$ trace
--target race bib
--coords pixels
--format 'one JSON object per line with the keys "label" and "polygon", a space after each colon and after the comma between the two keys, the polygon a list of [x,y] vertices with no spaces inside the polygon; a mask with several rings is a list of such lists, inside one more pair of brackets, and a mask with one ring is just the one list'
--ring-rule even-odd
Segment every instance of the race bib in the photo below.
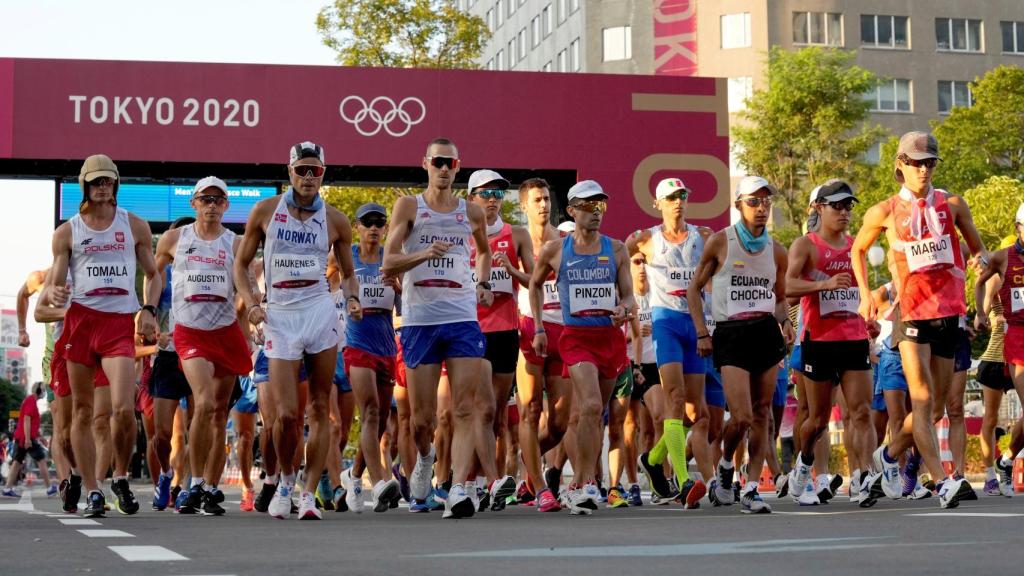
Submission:
{"label": "race bib", "polygon": [[910,273],[921,271],[933,266],[950,266],[954,264],[954,258],[950,235],[943,235],[916,241],[909,241],[904,243],[904,251]]}
{"label": "race bib", "polygon": [[663,288],[667,295],[681,297],[685,297],[688,287],[691,282],[696,269],[689,267],[666,267],[664,270]]}
{"label": "race bib", "polygon": [[705,319],[705,323],[709,334],[713,335],[716,327],[716,321],[708,315]]}
{"label": "race bib", "polygon": [[455,254],[447,254],[436,258],[431,258],[409,271],[414,286],[421,287],[456,288],[461,288],[466,280],[467,258],[457,258]]}
{"label": "race bib", "polygon": [[833,290],[823,291],[818,293],[819,301],[819,308],[821,317],[827,317],[835,315],[844,315],[857,314],[860,303],[860,294],[858,289],[854,287],[841,290]]}
{"label": "race bib", "polygon": [[[492,267],[490,277],[491,291],[494,293],[513,294],[513,282],[511,274],[503,267],[499,266],[497,267]],[[474,285],[478,283],[475,268],[471,272],[471,278]]]}
{"label": "race bib", "polygon": [[286,289],[310,286],[319,282],[325,276],[325,271],[321,266],[317,257],[310,255],[277,254],[271,257],[270,269],[271,287]]}
{"label": "race bib", "polygon": [[127,295],[134,282],[134,278],[128,278],[127,266],[120,264],[114,264],[108,265],[99,264],[84,266],[85,276],[81,283],[83,293],[87,296],[114,296]]}
{"label": "race bib", "polygon": [[364,311],[373,309],[380,310],[394,310],[394,305],[395,293],[393,288],[382,284],[372,283],[360,283],[359,300]]}
{"label": "race bib", "polygon": [[1024,287],[1015,287],[1010,290],[1011,298],[1011,312],[1016,313],[1024,310]]}
{"label": "race bib", "polygon": [[773,282],[765,278],[750,276],[744,276],[734,275],[731,280],[726,301],[726,314],[729,319],[740,319],[757,316],[763,313],[773,314],[775,304],[775,293],[773,289]]}
{"label": "race bib", "polygon": [[616,304],[615,285],[611,283],[601,284],[575,284],[570,286],[569,296],[570,315],[575,316],[608,316],[613,314]]}
{"label": "race bib", "polygon": [[185,302],[223,302],[228,300],[231,288],[229,274],[226,270],[209,270],[205,271],[193,271],[187,272],[184,298]]}
{"label": "race bib", "polygon": [[559,293],[557,289],[556,281],[552,280],[548,280],[543,283],[543,310],[560,310],[561,306]]}

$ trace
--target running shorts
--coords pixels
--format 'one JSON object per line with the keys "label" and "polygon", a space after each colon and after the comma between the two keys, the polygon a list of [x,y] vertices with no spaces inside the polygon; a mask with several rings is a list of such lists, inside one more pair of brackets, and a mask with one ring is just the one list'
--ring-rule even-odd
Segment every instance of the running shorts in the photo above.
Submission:
{"label": "running shorts", "polygon": [[556,323],[543,322],[544,328],[548,343],[547,356],[542,358],[536,355],[533,349],[533,341],[535,333],[535,322],[533,318],[524,315],[520,320],[519,339],[519,347],[527,363],[543,367],[545,375],[561,377],[563,370],[563,361],[559,349],[559,343],[564,326]]}
{"label": "running shorts", "polygon": [[423,364],[439,364],[447,358],[483,358],[485,350],[485,340],[477,321],[459,322],[435,325],[425,325],[403,326],[400,333],[403,358],[407,368],[415,368]]}
{"label": "running shorts", "polygon": [[341,338],[337,313],[331,297],[325,293],[323,297],[319,297],[309,302],[286,306],[272,306],[267,309],[264,327],[264,350],[268,358],[291,360],[301,360],[305,354],[315,354],[336,346]]}
{"label": "running shorts", "polygon": [[715,331],[712,336],[713,344],[713,356],[715,367],[720,370],[724,366],[735,366],[753,374],[761,374],[780,362],[787,353],[786,345],[779,324],[772,315],[765,315],[753,319],[745,320],[722,321],[717,323]]}
{"label": "running shorts", "polygon": [[697,335],[689,314],[656,306],[652,311],[652,336],[657,365],[660,367],[672,363],[682,363],[683,374],[703,374],[706,369],[704,359],[697,354]]}
{"label": "running shorts", "polygon": [[621,329],[613,326],[585,327],[565,326],[558,344],[564,364],[562,376],[568,379],[570,366],[586,362],[593,364],[597,367],[600,379],[615,379],[629,364],[626,349],[625,335]]}
{"label": "running shorts", "polygon": [[73,301],[65,316],[63,332],[59,343],[55,344],[55,349],[59,346],[63,347],[65,360],[93,367],[98,366],[101,358],[110,357],[135,357],[135,325],[132,314],[99,312],[77,303]]}
{"label": "running shorts", "polygon": [[726,403],[724,389],[720,372],[714,365],[713,361],[709,358],[705,358],[707,365],[705,379],[705,399],[708,405],[722,409],[726,409]]}
{"label": "running shorts", "polygon": [[228,326],[213,330],[200,330],[177,324],[173,332],[175,349],[181,361],[189,360],[193,358],[203,358],[214,365],[214,378],[249,374],[253,369],[248,342],[242,332],[238,323],[234,322]]}
{"label": "running shorts", "polygon": [[882,390],[880,386],[878,365],[877,364],[873,366],[873,394],[870,409],[877,412],[887,412],[887,408]]}
{"label": "running shorts", "polygon": [[878,388],[883,392],[887,390],[896,391],[909,392],[909,388],[903,371],[902,362],[900,355],[897,351],[883,351],[879,356],[879,361],[877,369],[878,373]]}
{"label": "running shorts", "polygon": [[923,344],[930,344],[932,355],[953,360],[959,338],[959,316],[951,316],[927,320],[901,320],[898,306],[894,310],[893,319],[892,345],[895,349],[900,341],[908,341]]}
{"label": "running shorts", "polygon": [[954,357],[954,372],[962,372],[970,369],[972,360],[971,353],[971,344],[968,332],[964,329],[958,329],[957,342]]}
{"label": "running shorts", "polygon": [[484,333],[486,344],[484,358],[490,362],[492,367],[492,374],[515,374],[518,361],[519,351],[517,346],[519,342],[519,334],[518,330],[501,331]]}
{"label": "running shorts", "polygon": [[848,371],[865,371],[871,369],[868,340],[838,341],[814,341],[806,338],[801,344],[803,364],[798,368],[808,379],[818,382],[830,382],[834,385],[838,385],[843,374]]}
{"label": "running shorts", "polygon": [[397,352],[395,360],[395,384],[402,388],[407,388],[407,382],[406,369],[403,352],[400,340],[400,335],[401,329],[396,330],[396,336]]}
{"label": "running shorts", "polygon": [[790,365],[788,354],[779,363],[779,367],[776,379],[776,388],[773,394],[773,407],[784,407],[786,403],[786,399],[788,390]]}
{"label": "running shorts", "polygon": [[631,398],[633,390],[633,378],[631,366],[626,366],[619,374],[616,379],[612,394],[612,398],[620,399],[625,398]]}
{"label": "running shorts", "polygon": [[337,386],[339,393],[348,393],[353,391],[347,373],[343,351],[338,351],[337,356],[335,370],[333,379],[333,383]]}
{"label": "running shorts", "polygon": [[978,367],[976,379],[979,383],[986,387],[994,390],[1006,392],[1014,389],[1013,381],[1009,371],[1009,366],[1002,362],[981,361]]}
{"label": "running shorts", "polygon": [[37,439],[32,439],[28,448],[23,447],[20,442],[15,442],[15,447],[13,455],[13,462],[24,463],[26,455],[30,455],[34,461],[40,461],[47,458],[47,450],[41,445]]}
{"label": "running shorts", "polygon": [[353,347],[344,347],[343,352],[344,365],[349,376],[352,368],[357,367],[372,370],[376,375],[376,386],[384,386],[391,385],[395,379],[396,357],[378,355]]}
{"label": "running shorts", "polygon": [[1004,358],[1007,364],[1024,365],[1024,325],[1009,324],[1005,335],[1004,342]]}
{"label": "running shorts", "polygon": [[639,365],[640,371],[644,381],[642,384],[637,383],[634,377],[632,400],[642,400],[647,391],[651,388],[660,384],[660,372],[659,374],[657,363],[648,363]]}
{"label": "running shorts", "polygon": [[[262,349],[260,349],[255,360],[253,367],[253,380],[255,384],[260,384],[269,381],[269,362],[267,357]],[[304,360],[299,366],[298,382],[308,381],[308,377]]]}
{"label": "running shorts", "polygon": [[257,386],[249,376],[241,376],[238,381],[241,391],[241,395],[232,408],[237,412],[248,414],[254,414],[258,413],[258,409]]}
{"label": "running shorts", "polygon": [[178,354],[173,351],[159,350],[154,358],[150,386],[150,393],[153,398],[177,401],[192,394],[190,386],[181,368]]}
{"label": "running shorts", "polygon": [[[56,397],[63,398],[71,395],[71,390],[67,372],[67,367],[63,351],[63,346],[55,347],[50,366],[51,372],[50,385]],[[109,386],[109,381],[106,377],[101,367],[97,365],[94,372],[94,386],[98,388]]]}

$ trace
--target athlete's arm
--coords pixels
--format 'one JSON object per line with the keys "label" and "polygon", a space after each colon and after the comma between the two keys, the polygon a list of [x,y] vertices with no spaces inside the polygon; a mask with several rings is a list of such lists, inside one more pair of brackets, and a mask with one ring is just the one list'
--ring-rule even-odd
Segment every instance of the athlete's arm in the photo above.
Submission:
{"label": "athlete's arm", "polygon": [[875,320],[877,309],[871,296],[871,287],[868,280],[866,255],[868,250],[885,229],[885,223],[889,215],[888,204],[882,202],[868,209],[864,216],[862,225],[853,243],[850,254],[853,273],[860,291],[860,301],[859,312],[864,319],[869,322]]}
{"label": "athlete's arm", "polygon": [[775,316],[780,326],[787,345],[792,344],[795,339],[795,331],[789,318],[789,304],[786,298],[787,265],[788,257],[785,247],[777,241],[773,240],[774,254],[776,265],[776,276],[775,291],[776,303]]}
{"label": "athlete's arm", "polygon": [[646,253],[644,251],[651,236],[651,231],[648,229],[641,229],[630,234],[625,241],[625,245],[629,255],[632,256],[639,252],[643,252],[646,258]]}
{"label": "athlete's arm", "polygon": [[144,282],[144,301],[148,303],[158,302],[166,280],[164,272],[167,266],[173,262],[176,249],[181,232],[181,228],[177,228],[168,231],[162,235],[156,246],[155,263],[157,274],[151,281],[147,276]]}
{"label": "athlete's arm", "polygon": [[[1003,249],[993,254],[987,265],[978,276],[974,287],[977,312],[975,319],[975,329],[989,329],[988,315],[990,311],[992,302],[998,295],[998,291],[1005,276],[1005,268],[1007,263],[1008,249]],[[989,280],[999,275],[999,280],[991,282]]]}
{"label": "athlete's arm", "polygon": [[[152,232],[148,222],[129,212],[129,220],[135,242],[136,258],[144,276],[144,287],[155,280],[158,274],[152,249],[153,243]],[[158,331],[156,315],[144,309],[137,315],[137,332],[150,341],[155,338]],[[159,293],[155,299],[149,299],[148,294],[144,294],[143,305],[155,305],[159,300]]]}
{"label": "athlete's arm", "polygon": [[972,255],[977,256],[983,263],[988,261],[990,256],[973,221],[973,217],[967,201],[963,197],[954,195],[949,195],[946,200],[951,206],[955,208],[954,213],[955,224],[960,231],[970,250]]}
{"label": "athlete's arm", "polygon": [[544,244],[539,255],[529,283],[529,299],[535,326],[535,332],[533,347],[538,356],[546,356],[547,341],[543,326],[543,285],[549,274],[559,266],[560,258],[561,242],[557,240],[550,240]]}
{"label": "athlete's arm", "polygon": [[[698,337],[707,340],[704,336],[709,335],[706,323],[701,293],[709,283],[713,275],[718,271],[721,262],[724,258],[723,253],[727,247],[725,235],[722,231],[711,236],[708,240],[687,291],[687,301],[690,312],[691,319]],[[698,348],[703,343],[698,342]],[[710,353],[710,341],[708,350]]]}
{"label": "athlete's arm", "polygon": [[630,256],[623,243],[617,240],[612,240],[612,244],[617,266],[617,284],[620,301],[612,316],[613,324],[618,326],[633,317],[636,306],[633,290],[632,279],[630,268]]}
{"label": "athlete's arm", "polygon": [[349,317],[353,320],[358,321],[362,319],[362,309],[358,296],[360,288],[358,280],[354,274],[354,268],[352,256],[352,234],[351,223],[346,215],[332,207],[327,210],[328,219],[336,238],[332,241],[334,255],[341,277],[341,289],[344,296]]}
{"label": "athlete's arm", "polygon": [[397,199],[392,210],[392,218],[386,240],[383,261],[381,267],[381,275],[389,277],[396,277],[405,272],[432,258],[439,258],[446,253],[450,245],[444,242],[434,242],[429,248],[410,254],[404,254],[403,245],[410,235],[415,220],[417,203],[415,196],[404,196]]}
{"label": "athlete's arm", "polygon": [[517,268],[509,265],[507,259],[503,259],[502,263],[513,278],[521,285],[528,285],[533,268],[533,263],[532,242],[527,229],[518,227],[512,227],[512,234],[515,250],[522,269]]}
{"label": "athlete's arm", "polygon": [[638,317],[635,315],[629,322],[630,331],[627,333],[628,339],[633,346],[634,355],[633,355],[635,364],[639,365],[642,361],[643,343],[643,338],[641,333],[641,329]]}
{"label": "athlete's arm", "polygon": [[[488,279],[491,275],[491,251],[486,232],[486,217],[482,208],[474,204],[467,203],[466,207],[468,216],[471,224],[473,237],[476,248],[476,277],[480,279]],[[489,288],[484,288],[478,283],[476,289],[479,303],[485,306],[490,306],[493,301],[493,294]]]}
{"label": "athlete's arm", "polygon": [[254,294],[249,279],[249,267],[253,260],[261,243],[265,237],[265,232],[264,228],[270,214],[279,198],[269,198],[259,202],[252,210],[247,221],[245,231],[236,253],[233,269],[233,278],[236,291],[249,311],[260,303]]}
{"label": "athlete's arm", "polygon": [[[52,249],[54,260],[49,273],[50,277],[49,281],[52,286],[62,288],[65,295],[67,291],[67,278],[70,260],[70,256],[72,247],[72,234],[69,222],[65,222],[58,227],[55,232],[52,243]],[[53,302],[58,305],[63,305],[63,302]]]}
{"label": "athlete's arm", "polygon": [[55,289],[49,282],[41,292],[33,312],[33,316],[36,322],[41,323],[51,323],[61,321],[65,318],[66,309],[62,307],[54,307],[49,294]]}
{"label": "athlete's arm", "polygon": [[46,276],[46,271],[33,271],[29,275],[25,282],[18,291],[17,298],[16,307],[18,327],[18,345],[22,347],[28,347],[30,344],[30,339],[26,327],[29,298],[43,287]]}

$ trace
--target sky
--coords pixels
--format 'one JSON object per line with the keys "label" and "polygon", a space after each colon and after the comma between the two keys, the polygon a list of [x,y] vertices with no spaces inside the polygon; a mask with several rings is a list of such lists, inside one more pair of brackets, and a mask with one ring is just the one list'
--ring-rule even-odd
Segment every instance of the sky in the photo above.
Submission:
{"label": "sky", "polygon": [[[316,14],[330,0],[175,0],[171,2],[153,2],[141,0],[0,0],[0,57],[168,61],[324,65],[334,65],[334,53],[321,44],[315,25]],[[14,309],[17,291],[31,271],[48,267],[51,261],[50,242],[53,230],[54,199],[52,182],[0,180],[0,308]],[[43,328],[31,320],[31,304],[28,323],[32,344],[28,350],[33,382],[40,379],[44,337]]]}

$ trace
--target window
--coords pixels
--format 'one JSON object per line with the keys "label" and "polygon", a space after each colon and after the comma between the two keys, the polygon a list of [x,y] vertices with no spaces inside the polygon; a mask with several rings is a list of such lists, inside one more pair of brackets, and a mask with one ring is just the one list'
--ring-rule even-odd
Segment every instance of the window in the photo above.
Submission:
{"label": "window", "polygon": [[550,35],[553,29],[553,17],[550,3],[543,9],[541,17],[542,18],[543,34],[545,38]]}
{"label": "window", "polygon": [[580,49],[580,41],[577,37],[570,45],[570,70],[574,72],[581,70]]}
{"label": "window", "polygon": [[966,52],[982,52],[982,24],[980,20],[937,18],[935,21],[937,50],[961,51]]}
{"label": "window", "polygon": [[495,7],[496,23],[495,28],[500,28],[504,21],[504,13],[502,9],[503,0],[498,0]]}
{"label": "window", "polygon": [[888,79],[881,81],[874,92],[869,92],[866,97],[868,101],[872,103],[871,110],[878,112],[911,112],[911,81],[907,79]]}
{"label": "window", "polygon": [[517,41],[518,55],[519,61],[525,58],[527,54],[526,28],[522,28],[518,34]]}
{"label": "window", "polygon": [[501,71],[506,69],[505,64],[505,54],[503,50],[499,50],[495,56],[495,60],[496,70]]}
{"label": "window", "polygon": [[746,109],[746,101],[752,94],[752,77],[737,77],[728,79],[728,112],[735,112]]}
{"label": "window", "polygon": [[737,13],[735,14],[725,14],[720,17],[721,29],[721,48],[725,49],[751,47],[751,24],[750,13]]}
{"label": "window", "polygon": [[494,70],[494,61],[493,59],[489,59],[486,64],[485,69],[488,70]]}
{"label": "window", "polygon": [[631,59],[631,26],[624,26],[620,27],[607,28],[603,30],[603,61],[608,61],[627,60]]}
{"label": "window", "polygon": [[970,107],[973,102],[971,93],[969,83],[965,81],[938,81],[938,112],[948,114],[953,107]]}
{"label": "window", "polygon": [[543,72],[552,72],[553,67],[552,66],[552,61],[547,61],[544,65],[542,69]]}
{"label": "window", "polygon": [[576,12],[580,7],[580,0],[570,0],[570,11],[569,9],[570,14]]}
{"label": "window", "polygon": [[566,50],[563,50],[558,53],[557,58],[557,72],[568,72],[567,59],[567,54]]}
{"label": "window", "polygon": [[568,0],[557,0],[558,4],[558,23],[560,24],[565,21],[568,15]]}
{"label": "window", "polygon": [[507,12],[507,16],[510,17],[516,12],[517,6],[517,0],[506,0]]}
{"label": "window", "polygon": [[1000,23],[1001,29],[1003,53],[1024,54],[1024,22],[1012,22],[1004,21]]}
{"label": "window", "polygon": [[861,15],[861,44],[867,46],[885,48],[908,48],[908,18],[904,16],[874,15]]}
{"label": "window", "polygon": [[541,40],[540,23],[540,17],[536,15],[531,21],[531,46],[535,47],[539,45]]}
{"label": "window", "polygon": [[839,46],[843,46],[842,31],[842,14],[836,13],[810,12],[793,12],[793,42],[797,44],[809,44]]}
{"label": "window", "polygon": [[517,61],[516,57],[517,53],[516,46],[516,39],[514,36],[508,43],[507,47],[508,65],[508,69],[512,69]]}
{"label": "window", "polygon": [[489,9],[486,14],[486,24],[489,31],[493,32],[495,29],[494,9]]}

